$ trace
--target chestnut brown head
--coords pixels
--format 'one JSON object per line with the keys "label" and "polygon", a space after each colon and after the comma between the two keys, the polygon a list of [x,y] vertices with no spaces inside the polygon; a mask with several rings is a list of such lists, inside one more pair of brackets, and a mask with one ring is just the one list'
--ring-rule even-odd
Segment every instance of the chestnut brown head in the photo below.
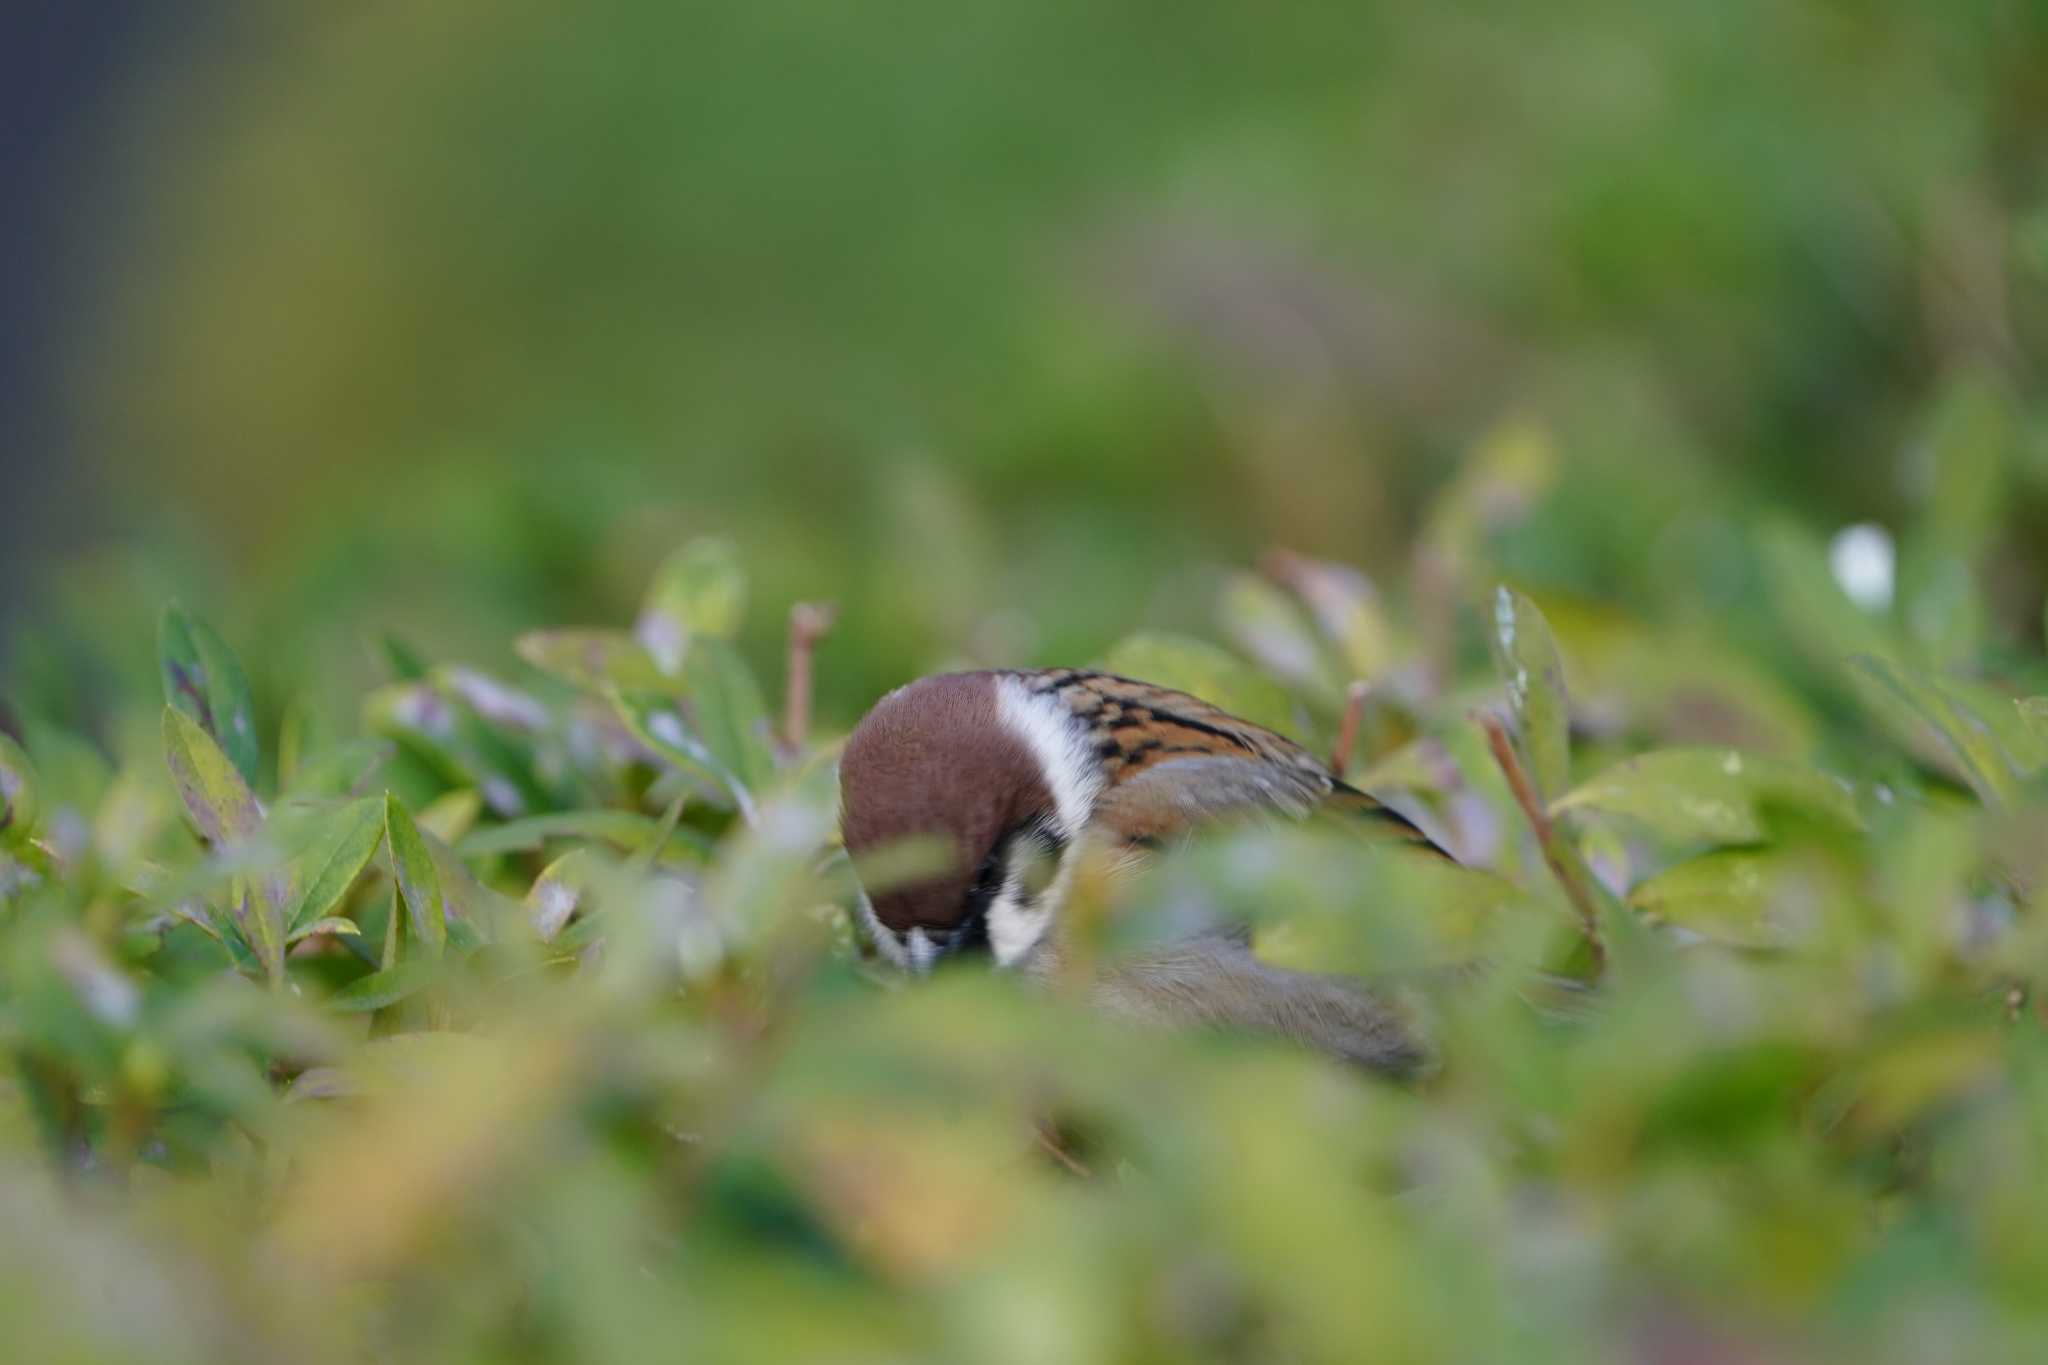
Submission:
{"label": "chestnut brown head", "polygon": [[[990,948],[999,962],[1013,963],[1034,948],[1054,910],[1054,883],[1078,828],[1061,811],[1058,787],[1064,775],[1048,772],[1048,754],[1058,766],[1073,752],[1068,720],[1027,696],[1009,674],[965,673],[928,677],[883,697],[851,735],[840,762],[844,846],[855,858],[918,839],[935,839],[945,862],[941,870],[913,881],[882,886],[864,900],[864,916],[882,952],[919,971],[947,952]],[[1020,724],[1018,708],[1036,706]]]}

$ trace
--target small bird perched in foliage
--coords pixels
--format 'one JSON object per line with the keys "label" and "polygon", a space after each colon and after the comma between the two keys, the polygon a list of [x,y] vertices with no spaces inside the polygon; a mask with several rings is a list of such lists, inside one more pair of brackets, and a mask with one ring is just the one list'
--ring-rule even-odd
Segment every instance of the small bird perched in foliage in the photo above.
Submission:
{"label": "small bird perched in foliage", "polygon": [[[1370,829],[1445,856],[1412,822],[1342,781],[1301,745],[1183,692],[1093,670],[957,672],[920,679],[883,697],[849,737],[840,765],[843,842],[855,858],[890,845],[935,836],[951,849],[944,872],[861,895],[860,915],[879,950],[897,964],[921,973],[947,954],[984,950],[999,966],[1045,975],[1058,963],[1059,919],[1085,848],[1141,849],[1220,817],[1264,810],[1302,817],[1324,807],[1357,813]],[[1213,1024],[1285,1035],[1373,1070],[1404,1073],[1420,1062],[1420,1049],[1393,1012],[1348,981],[1277,969],[1258,960],[1239,937],[1215,936],[1175,944],[1109,970],[1095,984],[1096,1003],[1123,1016],[1180,1024]]]}

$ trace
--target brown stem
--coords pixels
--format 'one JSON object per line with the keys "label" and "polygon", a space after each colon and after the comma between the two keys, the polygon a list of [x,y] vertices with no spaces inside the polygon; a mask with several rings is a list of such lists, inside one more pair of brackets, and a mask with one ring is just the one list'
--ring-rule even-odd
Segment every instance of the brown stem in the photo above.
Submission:
{"label": "brown stem", "polygon": [[1532,827],[1545,860],[1579,916],[1581,928],[1591,950],[1597,968],[1604,970],[1608,953],[1599,929],[1597,900],[1574,859],[1567,857],[1563,842],[1516,751],[1503,721],[1497,716],[1483,712],[1476,717],[1488,739],[1490,749],[1517,802]]}
{"label": "brown stem", "polygon": [[807,738],[812,704],[815,649],[818,643],[830,630],[836,617],[836,609],[832,604],[798,602],[791,607],[789,620],[783,736],[786,747],[793,754],[802,750]]}
{"label": "brown stem", "polygon": [[1081,1178],[1092,1178],[1092,1170],[1085,1164],[1066,1150],[1050,1121],[1034,1124],[1033,1134],[1037,1144],[1044,1152],[1071,1174]]}
{"label": "brown stem", "polygon": [[1347,690],[1346,705],[1332,752],[1330,764],[1332,771],[1341,778],[1350,763],[1360,728],[1365,705],[1370,692],[1370,684],[1361,679],[1352,681]]}

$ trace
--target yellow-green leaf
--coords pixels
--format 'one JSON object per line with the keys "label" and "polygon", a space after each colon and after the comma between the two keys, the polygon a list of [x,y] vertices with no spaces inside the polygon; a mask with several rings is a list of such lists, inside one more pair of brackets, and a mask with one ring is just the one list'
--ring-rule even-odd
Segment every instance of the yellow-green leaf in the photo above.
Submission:
{"label": "yellow-green leaf", "polygon": [[0,844],[16,844],[27,840],[35,825],[39,810],[39,786],[34,767],[23,750],[4,734],[0,734]]}
{"label": "yellow-green leaf", "polygon": [[1850,830],[1863,825],[1852,794],[1840,780],[1806,765],[1722,748],[1677,748],[1654,751],[1619,763],[1553,802],[1552,811],[1587,809],[1627,818],[1672,840],[1714,843],[1748,843],[1765,837],[1764,809],[1771,806],[1792,806]]}
{"label": "yellow-green leaf", "polygon": [[259,831],[262,821],[260,806],[237,768],[206,728],[181,710],[167,704],[163,717],[163,734],[167,760],[177,791],[196,829],[208,843],[218,846],[248,839]]}
{"label": "yellow-green leaf", "polygon": [[159,654],[165,702],[202,726],[226,753],[246,783],[256,782],[260,751],[249,685],[241,666],[228,646],[203,620],[175,605],[166,608],[160,620]]}
{"label": "yellow-green leaf", "polygon": [[387,793],[385,800],[386,829],[391,869],[412,935],[432,957],[440,956],[446,941],[445,902],[438,872],[420,830],[397,796]]}
{"label": "yellow-green leaf", "polygon": [[1551,629],[1539,610],[1523,595],[1501,585],[1495,594],[1493,641],[1497,662],[1504,680],[1523,753],[1542,797],[1553,800],[1569,787],[1569,703],[1562,660]]}
{"label": "yellow-green leaf", "polygon": [[374,855],[384,835],[385,819],[384,803],[376,798],[363,798],[326,816],[302,865],[306,869],[305,890],[292,917],[292,937],[297,937],[305,925],[326,915],[337,906]]}
{"label": "yellow-green leaf", "polygon": [[[458,841],[455,851],[464,858],[479,858],[505,853],[537,850],[553,839],[577,838],[601,841],[626,851],[648,847],[661,826],[654,818],[632,811],[595,809],[558,812],[525,818],[471,832]],[[694,829],[671,827],[661,842],[682,844],[700,854],[710,851],[704,836]]]}
{"label": "yellow-green leaf", "polygon": [[330,1008],[344,1012],[373,1012],[403,1000],[417,993],[432,982],[436,973],[435,964],[419,961],[406,961],[362,977],[337,992],[328,1001]]}
{"label": "yellow-green leaf", "polygon": [[1888,659],[1864,654],[1853,661],[1872,701],[1886,709],[1909,731],[1916,724],[1933,737],[1958,774],[1989,804],[2005,804],[2015,796],[2019,787],[2013,759],[1989,723],[1957,691]]}
{"label": "yellow-green leaf", "polygon": [[608,686],[629,689],[657,689],[667,684],[663,674],[645,647],[625,630],[564,628],[529,632],[517,638],[516,651],[528,664],[582,689],[600,692]]}
{"label": "yellow-green leaf", "polygon": [[663,563],[656,575],[635,626],[635,636],[661,671],[672,676],[680,671],[694,639],[701,637],[730,638],[739,628],[746,602],[747,579],[732,542],[717,538],[699,538],[681,547]]}
{"label": "yellow-green leaf", "polygon": [[352,920],[341,917],[324,917],[298,926],[288,935],[287,944],[295,944],[307,938],[322,934],[345,936],[360,936],[361,928]]}

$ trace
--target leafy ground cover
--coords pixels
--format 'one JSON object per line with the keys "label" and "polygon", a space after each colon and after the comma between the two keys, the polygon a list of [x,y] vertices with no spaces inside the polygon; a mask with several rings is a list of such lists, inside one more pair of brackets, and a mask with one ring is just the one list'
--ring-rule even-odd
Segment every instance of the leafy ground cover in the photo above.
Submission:
{"label": "leafy ground cover", "polygon": [[167,605],[153,689],[127,688],[92,735],[26,688],[0,766],[0,1317],[17,1360],[1581,1360],[1813,1361],[2029,1358],[2048,1327],[2048,1044],[2038,992],[2047,948],[2048,663],[1988,629],[1981,572],[1997,519],[1994,393],[1960,385],[1932,427],[1930,492],[1900,551],[1895,603],[1854,602],[1820,542],[1765,518],[1743,546],[1756,613],[1642,619],[1499,585],[1501,556],[1557,474],[1545,436],[1513,427],[1482,443],[1428,513],[1398,596],[1342,565],[1283,553],[1221,578],[1209,631],[1128,636],[1104,660],[1335,747],[1352,780],[1395,795],[1467,862],[1450,869],[1304,827],[1229,830],[1084,897],[1081,934],[1105,955],[1214,911],[1247,917],[1273,959],[1371,977],[1415,1014],[1436,1059],[1422,1080],[1394,1086],[1249,1039],[1137,1034],[998,976],[963,968],[908,989],[866,957],[844,918],[850,872],[834,851],[833,734],[808,734],[803,695],[824,617],[800,608],[787,661],[743,653],[748,567],[724,540],[691,540],[662,563],[634,621],[528,632],[496,673],[384,637],[378,684],[345,723],[308,698],[259,699],[242,666],[264,649]]}

